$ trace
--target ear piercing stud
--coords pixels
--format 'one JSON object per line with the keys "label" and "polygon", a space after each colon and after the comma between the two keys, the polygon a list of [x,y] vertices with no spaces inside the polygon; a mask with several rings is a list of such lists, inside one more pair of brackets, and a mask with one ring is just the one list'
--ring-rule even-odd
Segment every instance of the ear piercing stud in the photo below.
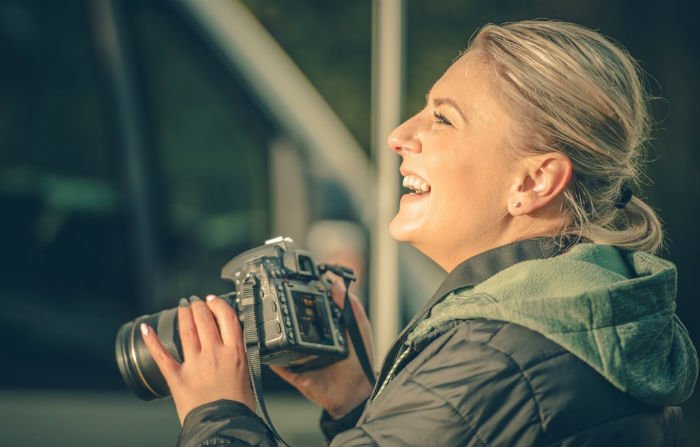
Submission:
{"label": "ear piercing stud", "polygon": [[514,202],[512,205],[513,208],[519,208],[521,206],[521,202]]}

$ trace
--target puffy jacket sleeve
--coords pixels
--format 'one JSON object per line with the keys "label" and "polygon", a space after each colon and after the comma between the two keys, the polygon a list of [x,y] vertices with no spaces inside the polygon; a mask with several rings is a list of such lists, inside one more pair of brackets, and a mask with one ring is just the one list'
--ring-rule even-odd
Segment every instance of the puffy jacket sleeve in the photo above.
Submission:
{"label": "puffy jacket sleeve", "polygon": [[177,444],[178,447],[228,446],[256,447],[276,447],[274,439],[265,423],[246,406],[239,402],[228,400],[220,400],[197,407],[186,416]]}
{"label": "puffy jacket sleeve", "polygon": [[[462,322],[433,341],[392,380],[382,393],[369,407],[357,426],[336,436],[330,447],[371,446],[467,446],[502,445],[532,445],[540,432],[538,412],[528,384],[516,363],[489,343],[494,334],[493,327],[481,334],[474,334],[468,321]],[[509,433],[508,439],[491,437],[502,432]]]}

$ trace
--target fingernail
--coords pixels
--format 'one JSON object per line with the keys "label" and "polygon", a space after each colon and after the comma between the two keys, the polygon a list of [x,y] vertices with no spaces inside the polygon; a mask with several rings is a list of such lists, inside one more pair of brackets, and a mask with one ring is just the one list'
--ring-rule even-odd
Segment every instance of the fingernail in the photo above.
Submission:
{"label": "fingernail", "polygon": [[198,296],[192,295],[189,300],[191,301],[189,302],[201,301],[201,300]]}
{"label": "fingernail", "polygon": [[189,302],[187,298],[181,298],[179,302],[179,306],[182,307],[187,307],[189,304]]}
{"label": "fingernail", "polygon": [[218,297],[217,296],[212,294],[210,294],[206,296],[206,301],[208,301],[208,302],[213,300]]}
{"label": "fingernail", "polygon": [[148,335],[149,331],[149,328],[145,323],[141,323],[140,328],[141,331],[144,336]]}

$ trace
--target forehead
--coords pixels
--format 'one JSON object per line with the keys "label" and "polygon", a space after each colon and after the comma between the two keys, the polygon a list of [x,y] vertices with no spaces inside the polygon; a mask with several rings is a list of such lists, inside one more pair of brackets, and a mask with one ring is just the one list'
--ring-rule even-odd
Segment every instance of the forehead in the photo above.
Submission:
{"label": "forehead", "polygon": [[450,98],[459,104],[462,109],[469,115],[493,119],[495,114],[505,115],[505,111],[493,93],[490,76],[493,76],[487,64],[476,54],[467,52],[454,62],[434,85],[430,94],[432,98],[445,97]]}
{"label": "forehead", "polygon": [[445,72],[435,84],[433,88],[454,88],[462,86],[468,82],[475,82],[479,83],[485,80],[484,72],[487,71],[487,66],[477,55],[470,52],[466,52],[455,61]]}

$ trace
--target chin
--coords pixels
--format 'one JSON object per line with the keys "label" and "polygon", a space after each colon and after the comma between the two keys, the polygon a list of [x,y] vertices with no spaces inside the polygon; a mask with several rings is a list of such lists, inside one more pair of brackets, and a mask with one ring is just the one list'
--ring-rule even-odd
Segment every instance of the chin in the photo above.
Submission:
{"label": "chin", "polygon": [[410,240],[408,239],[406,234],[394,225],[393,220],[389,225],[388,230],[391,237],[398,242],[410,242]]}
{"label": "chin", "polygon": [[388,229],[389,233],[393,239],[399,242],[404,242],[412,244],[415,244],[418,239],[418,236],[421,228],[414,223],[407,223],[402,220],[399,213],[390,223]]}

